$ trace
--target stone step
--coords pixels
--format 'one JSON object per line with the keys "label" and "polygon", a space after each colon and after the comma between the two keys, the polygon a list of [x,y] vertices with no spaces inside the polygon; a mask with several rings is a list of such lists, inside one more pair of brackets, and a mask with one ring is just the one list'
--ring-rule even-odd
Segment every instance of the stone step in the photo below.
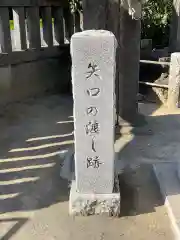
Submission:
{"label": "stone step", "polygon": [[179,172],[180,174],[178,163],[156,163],[158,164],[153,164],[153,168],[160,188],[161,193],[164,199],[165,205],[167,209],[173,232],[174,232],[175,239],[180,239],[180,185]]}

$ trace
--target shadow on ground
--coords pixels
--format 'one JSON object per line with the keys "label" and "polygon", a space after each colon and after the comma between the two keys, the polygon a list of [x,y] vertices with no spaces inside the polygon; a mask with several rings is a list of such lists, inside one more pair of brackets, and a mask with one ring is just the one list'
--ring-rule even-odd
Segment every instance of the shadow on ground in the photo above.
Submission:
{"label": "shadow on ground", "polygon": [[[57,203],[67,201],[69,195],[68,182],[60,178],[60,168],[63,154],[73,145],[73,138],[72,102],[65,97],[60,98],[55,96],[49,102],[44,99],[31,100],[25,103],[17,103],[8,107],[0,119],[1,127],[0,146],[1,144],[0,157],[0,211],[1,215],[13,212],[24,212],[46,208]],[[17,222],[1,239],[8,239],[28,220],[23,218],[14,219],[6,218],[1,218],[0,223]]]}
{"label": "shadow on ground", "polygon": [[[120,176],[121,204],[121,216],[130,216],[148,213],[155,212],[157,207],[164,205],[164,201],[161,196],[159,187],[157,184],[156,178],[153,169],[152,164],[159,163],[161,164],[166,163],[175,163],[179,162],[180,150],[179,151],[180,133],[180,110],[173,113],[162,107],[162,110],[154,109],[149,110],[143,109],[142,113],[147,114],[146,119],[146,125],[133,128],[128,127],[130,126],[125,126],[120,129],[120,134],[116,136],[116,141],[115,145],[118,162],[117,166],[116,166],[121,173]],[[171,191],[171,195],[180,194],[175,188]]]}
{"label": "shadow on ground", "polygon": [[15,233],[16,235],[16,232],[29,220],[26,218],[5,218],[7,219],[0,220],[0,223],[4,223],[2,224],[10,222],[13,223],[11,222],[15,223],[13,225],[7,233],[5,233],[5,235],[0,239],[2,240],[6,240],[11,239],[11,238]]}
{"label": "shadow on ground", "polygon": [[[2,215],[10,213],[25,212],[47,208],[57,203],[68,201],[69,197],[68,182],[60,178],[60,172],[61,160],[60,155],[67,151],[73,144],[73,128],[72,105],[72,99],[54,96],[50,99],[37,100],[24,103],[19,103],[9,108],[6,113],[0,120],[1,131],[0,142],[1,146],[0,153],[0,211]],[[161,115],[154,116],[146,116],[147,124],[143,127],[134,128],[130,130],[125,129],[124,133],[117,138],[115,145],[116,152],[120,163],[118,171],[124,170],[124,173],[120,175],[121,191],[121,216],[129,216],[155,212],[157,207],[163,205],[162,199],[152,171],[151,163],[158,161],[168,161],[172,155],[178,157],[178,143],[180,140],[179,130],[180,126],[180,115],[170,114],[165,116]],[[2,236],[2,240],[7,240],[27,222],[29,218],[23,217],[12,218],[8,217],[0,218],[0,223],[11,221],[16,221],[15,225]],[[147,115],[151,114],[154,110],[150,110]]]}

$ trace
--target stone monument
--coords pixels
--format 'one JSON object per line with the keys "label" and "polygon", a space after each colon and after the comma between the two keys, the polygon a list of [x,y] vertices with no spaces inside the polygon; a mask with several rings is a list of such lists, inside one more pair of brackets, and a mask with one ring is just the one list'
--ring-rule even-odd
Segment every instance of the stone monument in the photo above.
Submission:
{"label": "stone monument", "polygon": [[75,179],[72,183],[71,188],[69,206],[70,215],[82,215],[105,214],[112,216],[118,216],[120,212],[120,194],[118,190],[118,184],[117,179],[114,173],[114,146],[115,106],[115,90],[116,50],[117,45],[115,37],[111,32],[102,30],[90,30],[74,34],[71,40],[72,72],[73,93],[74,103],[74,116],[75,138]]}

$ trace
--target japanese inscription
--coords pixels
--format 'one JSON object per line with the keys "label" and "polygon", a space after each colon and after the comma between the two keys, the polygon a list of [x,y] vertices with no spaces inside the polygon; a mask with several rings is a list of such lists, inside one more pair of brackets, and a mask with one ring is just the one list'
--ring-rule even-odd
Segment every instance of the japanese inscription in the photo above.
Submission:
{"label": "japanese inscription", "polygon": [[87,168],[93,167],[92,168],[98,169],[102,163],[101,161],[100,163],[100,160],[98,156],[94,156],[96,157],[87,157]]}
{"label": "japanese inscription", "polygon": [[87,76],[86,74],[86,79],[90,79],[92,76],[96,76],[97,78],[101,79],[100,75],[99,74],[100,69],[98,68],[97,64],[91,63],[89,63],[88,67],[88,71],[86,72]]}
{"label": "japanese inscription", "polygon": [[96,152],[95,143],[95,138],[96,137],[92,138],[92,151],[95,152]]}
{"label": "japanese inscription", "polygon": [[115,118],[113,105],[114,103],[115,84],[116,48],[116,41],[114,35],[108,31],[91,30],[77,33],[72,36],[71,46],[72,66],[72,79],[74,107],[74,118],[75,160],[75,186],[78,193],[92,194],[107,194],[112,193],[114,184],[114,134]]}
{"label": "japanese inscription", "polygon": [[92,97],[96,97],[100,95],[100,88],[91,88],[87,90],[87,94]]}
{"label": "japanese inscription", "polygon": [[98,109],[95,107],[88,107],[86,111],[88,116],[96,116],[98,112]]}
{"label": "japanese inscription", "polygon": [[88,135],[90,135],[99,134],[100,130],[100,126],[99,122],[95,120],[92,120],[90,121],[89,122],[85,127],[87,136]]}
{"label": "japanese inscription", "polygon": [[[100,132],[100,125],[98,121],[94,119],[93,120],[89,120],[85,127],[86,135],[92,136],[92,143],[91,148],[93,153],[96,153],[96,140],[95,135],[99,134]],[[91,63],[90,62],[88,66],[88,70],[86,73],[86,79],[90,79],[93,75],[98,78],[101,79],[101,77],[99,74],[100,70],[97,64]],[[99,168],[102,163],[100,161],[100,157],[98,156],[94,156],[96,157],[87,157],[87,168],[92,167],[97,169],[98,168]],[[91,88],[87,89],[87,92],[88,96],[93,97],[98,97],[100,94],[100,88],[96,87]],[[95,117],[98,113],[98,111],[97,107],[93,106],[89,106],[86,111],[87,115],[91,117]]]}

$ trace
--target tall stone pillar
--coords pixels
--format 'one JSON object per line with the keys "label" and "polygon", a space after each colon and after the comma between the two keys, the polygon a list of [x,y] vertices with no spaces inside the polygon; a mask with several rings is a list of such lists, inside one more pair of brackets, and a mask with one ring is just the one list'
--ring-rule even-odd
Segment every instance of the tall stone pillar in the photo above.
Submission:
{"label": "tall stone pillar", "polygon": [[141,25],[140,20],[134,20],[128,13],[128,11],[121,7],[120,18],[120,46],[119,69],[119,117],[131,124],[135,124],[137,119],[138,111],[137,95],[138,91],[139,72],[140,50],[140,43]]}
{"label": "tall stone pillar", "polygon": [[114,127],[115,119],[113,106],[114,106],[115,69],[116,43],[115,37],[110,31],[97,30],[90,30],[79,33],[73,34],[71,41],[72,71],[73,96],[74,102],[74,117],[75,139],[75,183],[73,180],[70,195],[70,214],[75,215],[82,215],[105,214],[116,216],[120,214],[120,193],[114,190],[118,188],[117,181],[114,170]]}
{"label": "tall stone pillar", "polygon": [[171,61],[169,77],[169,81],[168,96],[167,105],[170,109],[174,109],[178,108],[180,104],[179,105],[180,99],[180,53],[179,52],[171,54]]}
{"label": "tall stone pillar", "polygon": [[107,0],[98,0],[94,1],[90,0],[83,0],[83,22],[84,30],[95,29],[106,29],[106,10]]}

